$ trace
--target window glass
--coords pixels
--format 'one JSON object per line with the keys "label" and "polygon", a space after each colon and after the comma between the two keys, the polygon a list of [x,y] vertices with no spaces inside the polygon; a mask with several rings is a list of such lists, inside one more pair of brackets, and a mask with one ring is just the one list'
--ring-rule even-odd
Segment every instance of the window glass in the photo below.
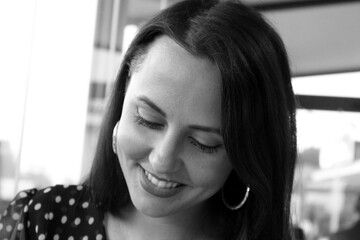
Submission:
{"label": "window glass", "polygon": [[66,1],[51,1],[19,0],[17,1],[0,1],[0,27],[1,33],[0,44],[0,172],[0,212],[18,191],[35,187],[40,188],[56,184],[77,184],[81,178],[82,155],[90,81],[91,63],[94,40],[95,23],[97,0],[83,0],[75,1],[70,4]]}
{"label": "window glass", "polygon": [[[294,222],[303,228],[308,239],[319,239],[339,230],[348,228],[359,219],[359,214],[354,210],[360,191],[360,157],[359,153],[360,131],[360,110],[354,106],[351,111],[333,111],[317,109],[299,109],[297,112],[298,144],[299,153],[293,197],[293,208]],[[297,78],[293,80],[295,94],[318,96],[335,97],[346,97],[348,101],[358,102],[360,98],[359,86],[360,73],[348,73],[344,74],[338,74]]]}

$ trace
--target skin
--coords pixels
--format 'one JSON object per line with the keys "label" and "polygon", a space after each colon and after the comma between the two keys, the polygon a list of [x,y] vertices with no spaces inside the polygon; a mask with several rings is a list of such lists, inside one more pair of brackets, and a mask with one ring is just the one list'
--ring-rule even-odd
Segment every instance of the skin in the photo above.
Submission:
{"label": "skin", "polygon": [[[219,68],[207,59],[192,55],[168,37],[162,36],[154,41],[147,53],[144,60],[131,75],[124,102],[122,115],[116,131],[117,144],[116,148],[121,167],[123,171],[133,205],[129,205],[120,218],[108,215],[107,220],[111,228],[110,232],[125,235],[129,239],[143,239],[145,235],[150,239],[174,239],[177,235],[182,240],[187,232],[189,236],[198,236],[197,230],[206,213],[208,199],[220,190],[232,170],[231,165],[223,145],[221,134],[221,81]],[[148,191],[140,182],[145,180],[144,169],[160,179],[169,180],[171,184],[182,184],[175,190],[160,190],[160,193],[165,192],[165,197]],[[154,185],[155,192],[158,187]]]}

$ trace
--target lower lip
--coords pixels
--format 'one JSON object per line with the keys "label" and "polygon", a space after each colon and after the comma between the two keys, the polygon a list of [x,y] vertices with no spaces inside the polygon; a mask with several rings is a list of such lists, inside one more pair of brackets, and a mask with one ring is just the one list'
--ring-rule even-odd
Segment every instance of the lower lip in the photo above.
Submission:
{"label": "lower lip", "polygon": [[150,194],[161,198],[168,198],[173,196],[183,190],[184,186],[182,186],[174,188],[166,189],[168,188],[160,188],[152,183],[146,176],[144,170],[139,166],[138,170],[139,170],[140,179],[140,183],[143,189]]}

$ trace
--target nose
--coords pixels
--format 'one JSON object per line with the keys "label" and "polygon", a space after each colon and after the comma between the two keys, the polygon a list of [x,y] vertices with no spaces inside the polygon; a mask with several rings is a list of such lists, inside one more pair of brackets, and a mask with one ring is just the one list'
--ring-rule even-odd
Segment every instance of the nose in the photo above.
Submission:
{"label": "nose", "polygon": [[179,170],[183,163],[183,159],[181,158],[182,146],[180,138],[177,134],[173,133],[168,134],[164,134],[154,141],[154,144],[151,152],[149,156],[149,161],[153,169],[157,173],[161,173],[165,174],[169,173],[173,173]]}

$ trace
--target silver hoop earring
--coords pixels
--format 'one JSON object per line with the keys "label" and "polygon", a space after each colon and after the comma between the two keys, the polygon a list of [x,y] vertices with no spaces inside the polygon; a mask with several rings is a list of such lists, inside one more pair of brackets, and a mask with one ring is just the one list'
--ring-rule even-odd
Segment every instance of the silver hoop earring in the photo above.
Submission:
{"label": "silver hoop earring", "polygon": [[112,139],[112,145],[113,151],[116,155],[117,153],[117,149],[116,151],[117,147],[117,143],[116,140],[117,134],[117,130],[119,122],[117,122],[113,130]]}
{"label": "silver hoop earring", "polygon": [[250,188],[251,187],[247,186],[246,192],[244,197],[240,203],[238,205],[232,206],[226,202],[224,195],[224,189],[223,187],[221,193],[222,195],[222,200],[224,204],[228,209],[233,210],[237,210],[241,208],[245,203],[249,195],[250,189]]}

